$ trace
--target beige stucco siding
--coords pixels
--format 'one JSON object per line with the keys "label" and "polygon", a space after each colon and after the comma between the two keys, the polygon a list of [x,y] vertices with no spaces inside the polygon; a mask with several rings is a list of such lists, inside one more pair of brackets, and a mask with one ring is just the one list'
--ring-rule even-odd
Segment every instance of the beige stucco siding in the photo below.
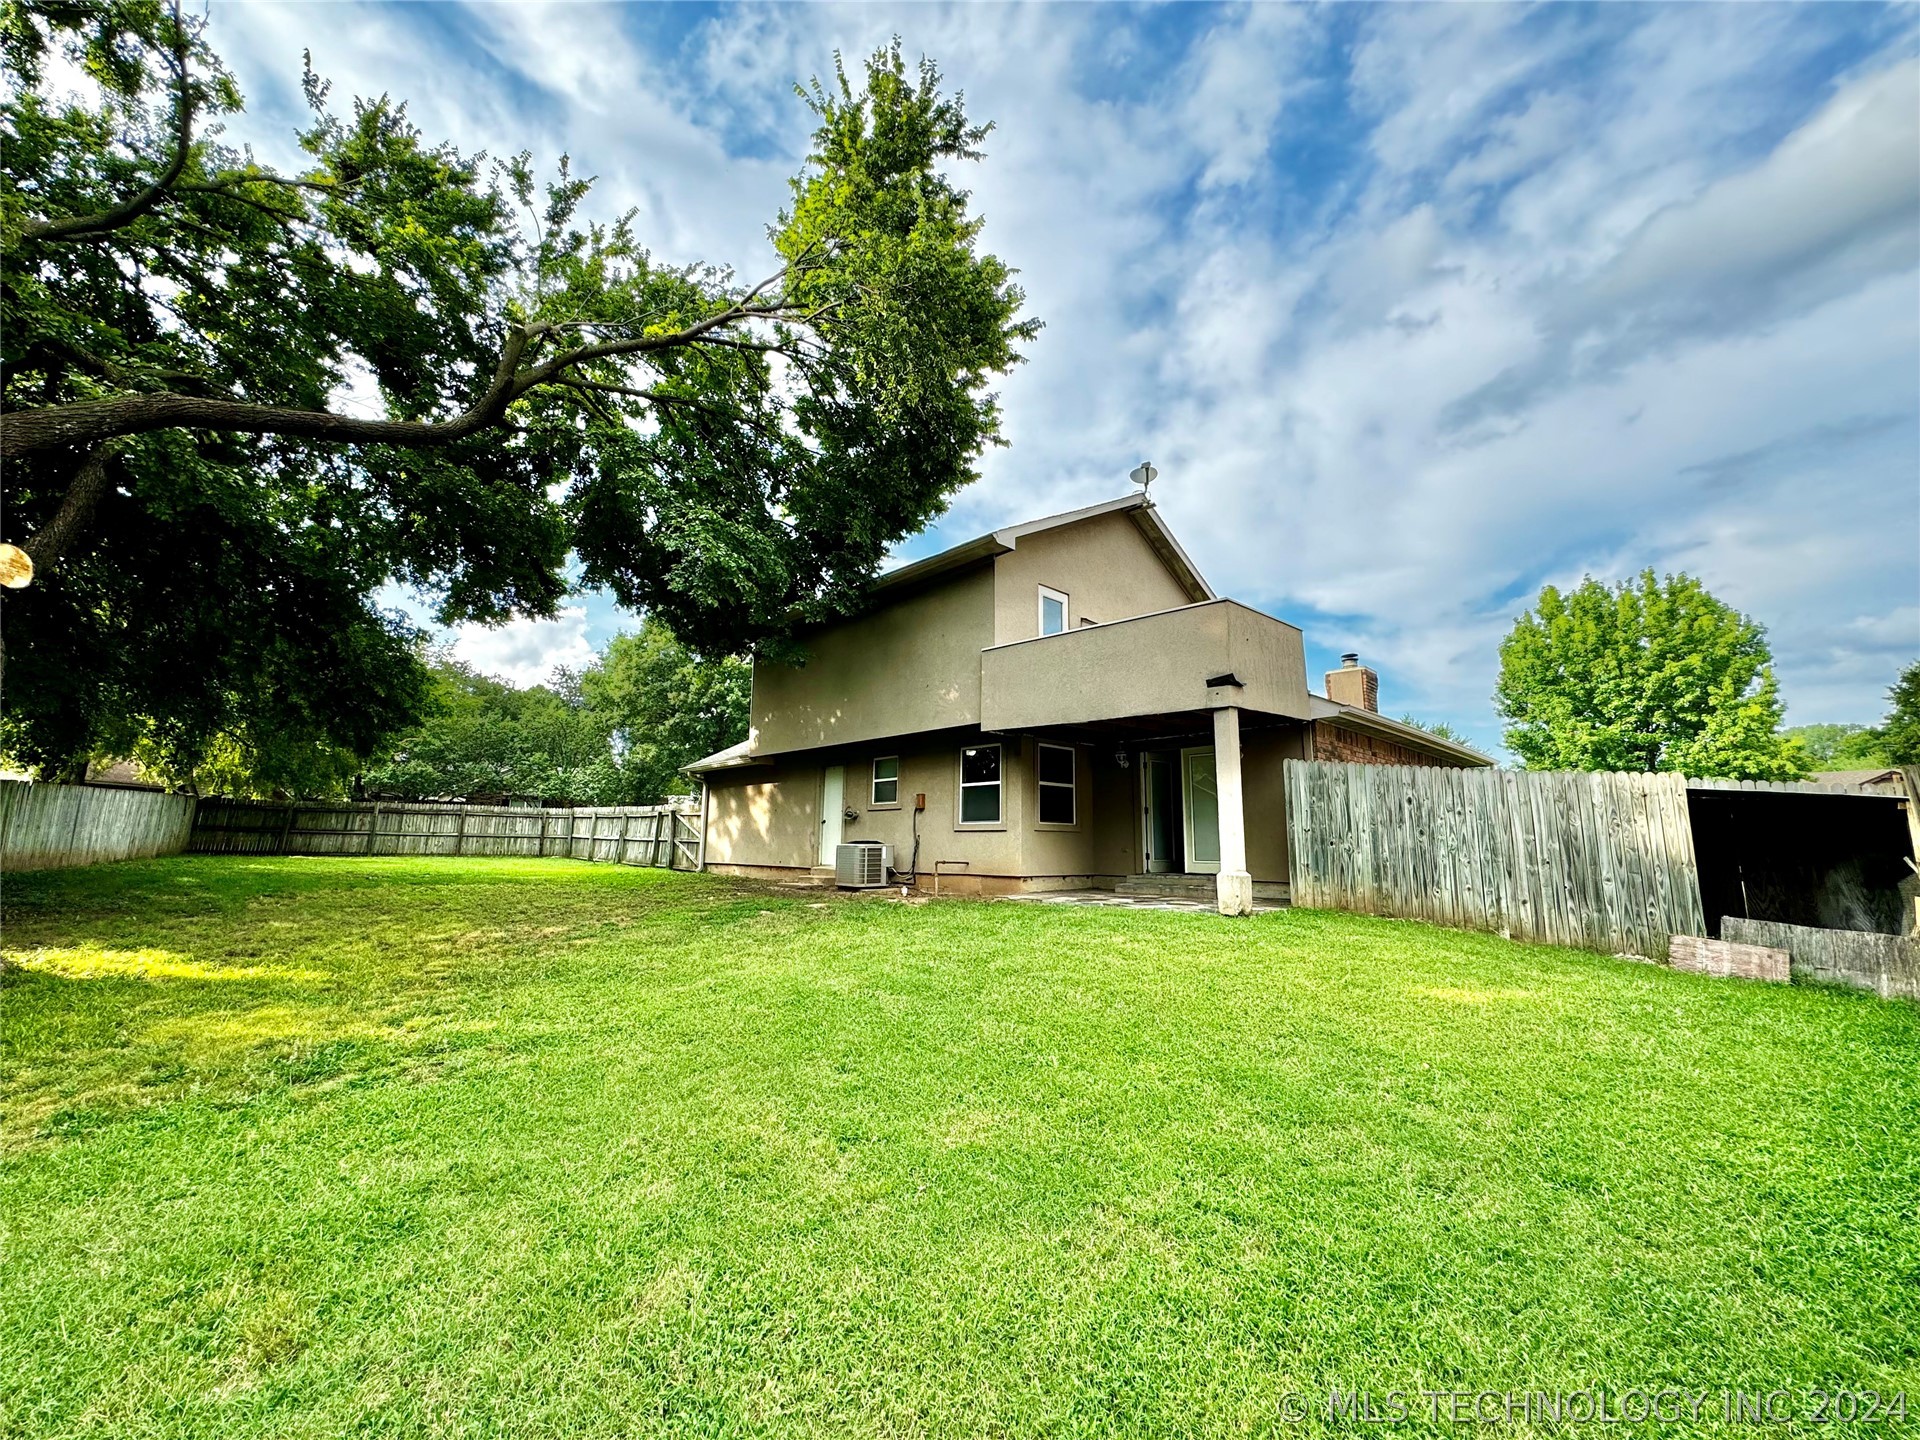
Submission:
{"label": "beige stucco siding", "polygon": [[1216,696],[1208,681],[1228,674],[1243,682],[1229,694],[1232,704],[1273,715],[1305,716],[1309,708],[1300,631],[1230,600],[1215,600],[1090,628],[993,647],[982,656],[982,723],[990,729],[1014,731],[1127,717],[1199,712],[1227,702],[1229,691]]}
{"label": "beige stucco siding", "polygon": [[810,866],[819,810],[821,772],[818,764],[788,763],[715,772],[707,778],[707,858],[710,863],[761,866]]}
{"label": "beige stucco siding", "polygon": [[1290,877],[1283,767],[1287,759],[1306,758],[1306,727],[1248,733],[1242,740],[1243,799],[1249,872],[1257,882],[1284,882]]}
{"label": "beige stucco siding", "polygon": [[[961,737],[949,735],[846,749],[708,775],[707,859],[711,865],[805,869],[815,864],[824,770],[833,763],[844,766],[845,803],[858,817],[843,825],[843,840],[874,839],[894,847],[894,866],[905,869],[913,851],[913,796],[925,793],[928,805],[920,817],[920,874],[932,875],[935,861],[965,862],[966,874],[983,877],[1113,877],[1129,873],[1134,842],[1128,831],[1133,800],[1130,771],[1121,770],[1108,752],[1076,745],[1076,823],[1071,827],[1041,827],[1037,822],[1036,742],[1030,737]],[[958,820],[960,754],[964,743],[1002,745],[1002,823],[992,826],[965,826]],[[885,754],[899,757],[898,805],[872,804],[872,761]]]}
{"label": "beige stucco siding", "polygon": [[991,565],[984,564],[933,589],[895,601],[869,614],[806,637],[807,663],[798,667],[756,660],[753,679],[752,730],[756,753],[766,755],[908,735],[978,722],[980,652],[992,642],[994,579]]}
{"label": "beige stucco siding", "polygon": [[1104,623],[1186,604],[1194,598],[1165,566],[1127,514],[1113,514],[1020,538],[1015,548],[994,561],[993,638],[986,644],[1002,644],[1039,636],[1038,588],[1043,585],[1069,595],[1069,627],[1078,627],[1084,617]]}

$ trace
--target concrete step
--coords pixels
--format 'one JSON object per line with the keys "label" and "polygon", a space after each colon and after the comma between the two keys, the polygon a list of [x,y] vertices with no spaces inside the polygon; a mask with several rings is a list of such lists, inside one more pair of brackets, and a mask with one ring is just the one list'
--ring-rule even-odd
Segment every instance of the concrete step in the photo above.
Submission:
{"label": "concrete step", "polygon": [[[1115,887],[1116,893],[1127,896],[1157,898],[1180,898],[1210,900],[1217,894],[1216,877],[1210,874],[1168,874],[1140,874],[1123,878]],[[1285,902],[1289,900],[1289,886],[1284,882],[1255,882],[1254,897],[1259,900]]]}

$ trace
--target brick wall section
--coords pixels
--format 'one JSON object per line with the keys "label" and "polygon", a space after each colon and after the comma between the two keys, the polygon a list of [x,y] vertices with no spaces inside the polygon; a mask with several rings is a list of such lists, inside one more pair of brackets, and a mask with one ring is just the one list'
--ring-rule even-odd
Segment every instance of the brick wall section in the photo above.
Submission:
{"label": "brick wall section", "polygon": [[1790,953],[1784,949],[1676,934],[1670,941],[1670,965],[1675,969],[1717,977],[1729,977],[1785,983],[1790,980]]}
{"label": "brick wall section", "polygon": [[1320,721],[1313,726],[1312,759],[1364,764],[1432,766],[1456,763],[1387,740]]}

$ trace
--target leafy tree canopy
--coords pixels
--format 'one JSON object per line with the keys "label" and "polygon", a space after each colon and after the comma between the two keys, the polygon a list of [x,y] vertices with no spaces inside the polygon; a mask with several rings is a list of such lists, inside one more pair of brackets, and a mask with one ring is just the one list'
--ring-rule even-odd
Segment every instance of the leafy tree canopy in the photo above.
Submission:
{"label": "leafy tree canopy", "polygon": [[1548,585],[1502,644],[1496,706],[1507,723],[1504,740],[1528,768],[1618,771],[1676,771],[1691,775],[1790,780],[1807,774],[1806,751],[1778,732],[1783,711],[1762,627],[1709,594],[1698,581],[1684,574],[1658,578],[1650,569],[1633,581],[1611,587],[1591,578],[1566,594]]}
{"label": "leafy tree canopy", "polygon": [[[155,0],[44,1],[0,10],[0,53],[12,85],[1,102],[0,451],[8,472],[5,538],[27,550],[39,573],[7,602],[7,750],[54,770],[137,734],[175,771],[192,772],[221,740],[265,753],[268,738],[363,755],[418,713],[425,686],[410,629],[369,600],[390,579],[431,591],[443,622],[551,614],[565,592],[564,561],[708,654],[777,649],[795,628],[855,600],[890,545],[937,515],[999,433],[992,385],[1036,331],[1008,267],[977,247],[980,223],[949,173],[985,139],[928,61],[910,69],[897,43],[802,93],[817,122],[812,148],[768,234],[773,257],[752,284],[719,265],[668,264],[649,252],[629,215],[592,218],[589,181],[565,159],[543,179],[526,153],[496,163],[427,137],[385,96],[338,113],[311,72],[301,168],[274,171],[224,134],[243,102],[196,21]],[[75,72],[93,92],[64,92]]]}
{"label": "leafy tree canopy", "polygon": [[444,651],[430,656],[431,689],[426,720],[399,737],[389,753],[360,777],[360,787],[371,796],[409,799],[527,797],[581,804],[645,804],[693,790],[684,765],[746,738],[752,666],[740,658],[702,659],[677,641],[663,623],[649,618],[638,633],[620,633],[583,672],[556,671],[548,684],[522,688],[478,671]]}
{"label": "leafy tree canopy", "polygon": [[629,803],[650,803],[691,790],[683,766],[747,738],[752,665],[742,658],[703,660],[678,642],[665,626],[649,618],[638,633],[615,636],[601,660],[581,675],[581,689],[591,710],[606,723],[617,747]]}
{"label": "leafy tree canopy", "polygon": [[1891,764],[1877,729],[1856,724],[1816,723],[1788,727],[1782,732],[1786,737],[1799,743],[1806,751],[1811,768],[1818,771],[1867,768]]}
{"label": "leafy tree canopy", "polygon": [[610,726],[587,705],[578,676],[558,671],[551,684],[520,688],[481,673],[449,654],[438,653],[429,662],[432,684],[427,720],[398,738],[390,754],[363,774],[359,788],[374,798],[499,800],[512,796],[585,804],[627,803],[629,786],[609,744]]}

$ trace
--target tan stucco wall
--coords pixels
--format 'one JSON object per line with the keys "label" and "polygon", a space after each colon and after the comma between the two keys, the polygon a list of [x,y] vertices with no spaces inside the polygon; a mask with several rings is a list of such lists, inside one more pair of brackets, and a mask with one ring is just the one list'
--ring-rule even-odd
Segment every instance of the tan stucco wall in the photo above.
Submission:
{"label": "tan stucco wall", "polygon": [[[972,742],[951,735],[840,750],[709,775],[707,859],[714,866],[780,866],[803,869],[814,865],[824,768],[844,764],[846,804],[860,814],[843,827],[843,839],[872,839],[894,846],[894,866],[905,869],[913,850],[913,797],[924,792],[928,804],[920,819],[919,873],[930,877],[936,860],[964,861],[973,876],[1115,876],[1129,873],[1134,842],[1127,832],[1132,804],[1131,772],[1120,771],[1110,753],[1076,747],[1078,821],[1073,828],[1037,827],[1036,742],[1030,737],[981,737]],[[958,824],[958,775],[963,743],[996,743],[1003,745],[1003,824],[992,828],[963,827]],[[883,754],[900,759],[899,805],[891,808],[871,804],[872,761]]]}
{"label": "tan stucco wall", "polygon": [[[846,802],[860,817],[843,826],[843,839],[874,839],[893,846],[895,867],[905,869],[912,851],[913,796],[924,792],[929,799],[921,820],[920,874],[931,877],[936,860],[967,861],[969,876],[1114,879],[1139,872],[1140,765],[1136,754],[1121,768],[1110,745],[1076,745],[1078,819],[1074,828],[1039,828],[1035,738],[1003,736],[1004,825],[991,829],[962,828],[957,825],[958,767],[962,738],[950,735],[837,751],[709,776],[708,861],[715,866],[772,866],[803,870],[813,866],[824,768],[831,763],[844,764]],[[1262,883],[1289,878],[1282,765],[1303,755],[1305,728],[1253,731],[1242,741],[1249,872]],[[870,801],[872,760],[892,753],[900,758],[899,807],[874,807]]]}
{"label": "tan stucco wall", "polygon": [[1137,526],[1126,514],[1113,514],[1020,538],[1013,550],[994,561],[993,639],[986,643],[1001,644],[1039,636],[1038,593],[1042,585],[1069,595],[1069,628],[1077,627],[1084,616],[1104,623],[1186,604],[1193,599],[1147,543]]}
{"label": "tan stucco wall", "polygon": [[1235,674],[1244,684],[1231,694],[1241,708],[1277,715],[1305,716],[1309,708],[1300,631],[1229,599],[1185,606],[1109,624],[992,647],[982,657],[981,724],[996,730],[1017,731],[1127,717],[1198,712],[1226,702],[1214,696],[1207,681],[1223,674]]}
{"label": "tan stucco wall", "polygon": [[1255,880],[1285,882],[1289,876],[1289,853],[1283,770],[1284,760],[1306,758],[1307,740],[1306,726],[1288,729],[1259,731],[1242,736],[1243,793],[1249,872]]}
{"label": "tan stucco wall", "polygon": [[756,660],[753,679],[752,730],[756,754],[771,754],[913,734],[979,722],[980,651],[992,642],[994,580],[992,566],[986,563],[937,587],[890,603],[870,614],[806,636],[807,663],[798,667]]}
{"label": "tan stucco wall", "polygon": [[811,866],[820,797],[821,774],[819,765],[801,762],[717,772],[708,777],[706,835],[708,862],[756,866]]}

